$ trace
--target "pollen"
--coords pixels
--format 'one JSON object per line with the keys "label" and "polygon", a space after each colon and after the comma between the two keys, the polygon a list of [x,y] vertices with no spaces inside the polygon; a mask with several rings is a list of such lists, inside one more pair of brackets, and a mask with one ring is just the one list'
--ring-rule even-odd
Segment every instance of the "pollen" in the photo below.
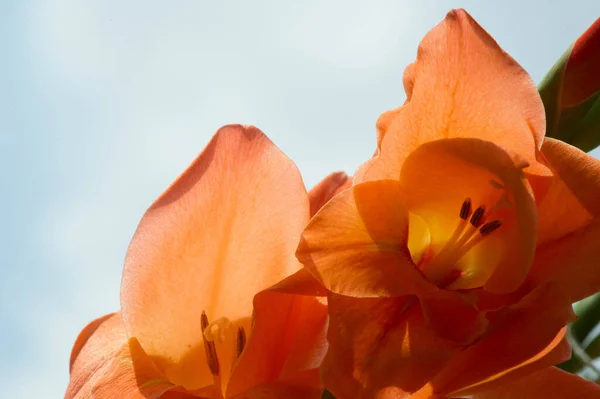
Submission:
{"label": "pollen", "polygon": [[227,331],[231,328],[232,324],[230,320],[225,317],[221,317],[207,325],[207,327],[203,327],[203,332],[205,339],[212,342],[217,340],[222,343],[226,339],[225,335]]}
{"label": "pollen", "polygon": [[237,332],[236,343],[236,358],[240,357],[245,347],[246,343],[246,334],[244,328],[240,327]]}
{"label": "pollen", "polygon": [[486,210],[485,206],[479,206],[474,212],[469,222],[472,226],[477,227],[481,226],[483,224],[485,211]]}
{"label": "pollen", "polygon": [[463,203],[460,210],[459,217],[463,220],[467,220],[471,214],[472,209],[471,206],[471,200],[470,198],[466,198]]}
{"label": "pollen", "polygon": [[484,236],[491,234],[494,231],[501,227],[502,223],[500,220],[494,220],[494,221],[487,223],[480,228],[479,230],[481,235]]}

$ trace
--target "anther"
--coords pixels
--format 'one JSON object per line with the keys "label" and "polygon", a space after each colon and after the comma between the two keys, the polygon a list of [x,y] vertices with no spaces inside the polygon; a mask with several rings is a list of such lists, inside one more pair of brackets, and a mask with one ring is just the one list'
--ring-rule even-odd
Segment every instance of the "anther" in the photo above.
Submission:
{"label": "anther", "polygon": [[494,221],[484,224],[479,230],[481,235],[484,236],[488,235],[494,231],[501,227],[502,223],[500,220],[494,220]]}
{"label": "anther", "polygon": [[243,327],[239,327],[237,332],[236,347],[236,358],[240,357],[245,347],[246,343],[246,336],[245,331]]}
{"label": "anther", "polygon": [[462,204],[459,215],[461,219],[466,220],[468,219],[471,214],[472,209],[471,206],[471,200],[468,196]]}
{"label": "anther", "polygon": [[209,322],[206,314],[203,310],[201,317],[201,326],[203,334],[203,340],[205,349],[207,364],[213,376],[219,376],[220,367],[218,358],[216,348],[215,342],[207,340],[204,332],[209,325]]}
{"label": "anther", "polygon": [[470,224],[477,228],[481,226],[483,223],[483,218],[485,211],[485,207],[483,206],[479,206],[474,212],[470,219]]}

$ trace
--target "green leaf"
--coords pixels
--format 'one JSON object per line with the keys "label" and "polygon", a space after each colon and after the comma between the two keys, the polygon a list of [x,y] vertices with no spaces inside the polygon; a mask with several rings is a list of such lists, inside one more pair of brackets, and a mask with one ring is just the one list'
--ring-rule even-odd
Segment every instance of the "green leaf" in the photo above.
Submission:
{"label": "green leaf", "polygon": [[572,135],[570,144],[576,146],[584,151],[588,152],[600,145],[600,91],[576,107],[563,111],[563,117],[559,126],[559,131],[566,135],[568,134]]}
{"label": "green leaf", "polygon": [[600,321],[600,292],[579,302],[574,305],[574,310],[578,318],[571,326],[574,337],[578,342],[584,342],[588,335]]}
{"label": "green leaf", "polygon": [[558,133],[558,129],[561,113],[561,102],[562,88],[567,62],[572,51],[572,45],[557,61],[546,75],[538,86],[538,91],[544,105],[546,116],[546,136],[563,140]]}
{"label": "green leaf", "polygon": [[[600,292],[579,302],[574,305],[574,310],[578,318],[570,327],[572,339],[575,341],[575,344],[580,345],[584,342],[590,333],[600,321]],[[557,366],[568,372],[575,373],[581,371],[586,365],[585,361],[573,353],[571,359]],[[592,346],[593,342],[583,349],[592,358],[600,356],[600,340],[597,346]]]}
{"label": "green leaf", "polygon": [[334,395],[329,392],[329,391],[325,389],[322,394],[321,399],[336,399]]}

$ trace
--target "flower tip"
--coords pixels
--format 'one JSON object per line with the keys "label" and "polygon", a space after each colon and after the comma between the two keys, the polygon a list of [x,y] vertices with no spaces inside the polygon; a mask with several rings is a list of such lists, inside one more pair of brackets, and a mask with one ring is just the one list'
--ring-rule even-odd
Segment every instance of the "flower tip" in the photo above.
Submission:
{"label": "flower tip", "polygon": [[453,9],[448,12],[446,17],[449,19],[456,19],[463,18],[469,16],[469,15],[465,9],[461,8],[456,8],[458,9]]}
{"label": "flower tip", "polygon": [[254,125],[230,124],[226,124],[228,125],[224,125],[218,129],[215,135],[226,134],[230,135],[233,134],[242,134],[246,136],[250,140],[259,136],[264,135],[264,133]]}
{"label": "flower tip", "polygon": [[337,171],[337,172],[332,173],[331,177],[333,182],[337,184],[342,185],[347,182],[347,181],[349,178],[347,174],[345,172],[341,171]]}

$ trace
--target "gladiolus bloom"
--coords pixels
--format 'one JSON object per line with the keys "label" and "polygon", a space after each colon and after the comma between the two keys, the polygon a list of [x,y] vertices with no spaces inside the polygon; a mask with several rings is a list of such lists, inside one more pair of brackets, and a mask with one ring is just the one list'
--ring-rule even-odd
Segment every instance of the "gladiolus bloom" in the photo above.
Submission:
{"label": "gladiolus bloom", "polygon": [[[341,192],[316,213],[303,233],[296,256],[328,292],[330,323],[328,334],[329,348],[322,367],[323,383],[339,399],[362,398],[395,398],[436,399],[474,395],[483,398],[498,398],[510,390],[510,398],[563,398],[566,391],[589,397],[600,394],[599,387],[550,367],[570,357],[570,349],[564,338],[566,324],[574,319],[570,304],[600,290],[600,273],[596,267],[600,258],[600,162],[564,143],[544,138],[545,122],[543,105],[530,77],[464,10],[450,11],[445,20],[426,35],[418,49],[417,61],[408,67],[403,78],[407,99],[403,106],[383,114],[378,121],[378,149],[375,156],[358,170],[352,187]],[[561,389],[554,389],[553,377],[561,381]]]}
{"label": "gladiolus bloom", "polygon": [[[264,134],[254,127],[228,126],[221,129],[195,161],[154,203],[143,217],[127,252],[121,291],[121,311],[94,321],[83,330],[75,343],[71,358],[71,378],[66,398],[276,398],[318,398],[322,389],[317,371],[326,350],[325,333],[328,319],[325,305],[315,297],[283,293],[287,277],[302,269],[294,254],[301,232],[309,219],[309,200],[301,178],[295,166]],[[343,174],[333,174],[310,193],[312,198],[323,205],[348,178]],[[296,289],[302,280],[302,270],[294,281]]]}
{"label": "gladiolus bloom", "polygon": [[540,84],[540,93],[546,109],[547,121],[547,136],[559,139],[572,144],[585,151],[590,151],[600,143],[600,18],[595,23],[580,36],[558,61]]}

